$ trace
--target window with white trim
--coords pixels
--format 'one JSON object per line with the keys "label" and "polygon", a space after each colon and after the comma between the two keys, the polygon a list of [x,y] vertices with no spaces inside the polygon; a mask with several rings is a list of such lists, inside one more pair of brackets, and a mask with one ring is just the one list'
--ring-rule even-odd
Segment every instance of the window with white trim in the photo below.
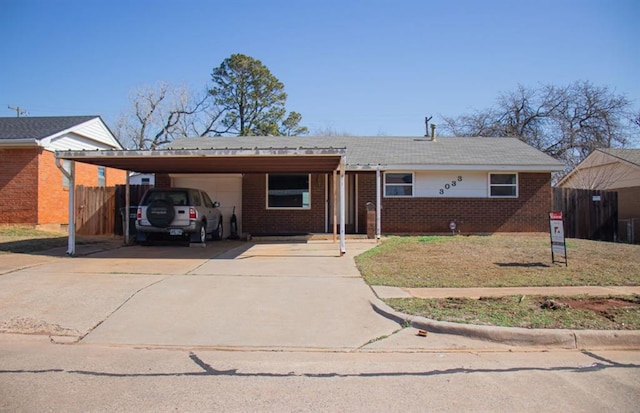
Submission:
{"label": "window with white trim", "polygon": [[267,174],[267,208],[310,209],[310,187],[309,189],[310,178],[309,174]]}
{"label": "window with white trim", "polygon": [[98,166],[98,186],[100,187],[104,187],[106,184],[106,167],[102,166]]}
{"label": "window with white trim", "polygon": [[413,197],[413,190],[414,174],[410,172],[408,173],[388,172],[384,174],[385,197]]}
{"label": "window with white trim", "polygon": [[518,175],[515,173],[489,173],[489,196],[493,197],[514,198],[518,196]]}

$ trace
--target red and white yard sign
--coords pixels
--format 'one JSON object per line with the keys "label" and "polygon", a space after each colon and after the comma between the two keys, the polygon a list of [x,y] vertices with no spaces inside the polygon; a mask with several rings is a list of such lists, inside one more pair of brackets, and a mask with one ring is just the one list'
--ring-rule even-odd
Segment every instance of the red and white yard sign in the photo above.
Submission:
{"label": "red and white yard sign", "polygon": [[562,213],[561,211],[550,212],[550,232],[551,242],[552,258],[552,262],[556,263],[555,254],[563,255],[565,265],[568,265],[566,250],[566,246]]}

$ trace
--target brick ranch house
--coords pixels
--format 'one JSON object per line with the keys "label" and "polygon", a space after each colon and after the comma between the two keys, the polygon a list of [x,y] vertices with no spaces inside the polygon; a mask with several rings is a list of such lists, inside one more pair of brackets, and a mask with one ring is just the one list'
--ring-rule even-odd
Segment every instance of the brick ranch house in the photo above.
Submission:
{"label": "brick ranch house", "polygon": [[[56,164],[55,151],[62,149],[87,150],[103,150],[122,149],[120,144],[99,116],[66,116],[62,117],[0,117],[0,225],[11,224],[30,225],[41,229],[60,230],[68,225],[68,204],[69,182]],[[75,171],[76,185],[93,186],[111,186],[124,183],[126,179],[126,171],[93,165],[77,163]],[[62,161],[61,166],[66,169],[70,168],[70,161]]]}
{"label": "brick ranch house", "polygon": [[[378,234],[451,233],[450,225],[453,221],[460,233],[531,232],[547,232],[552,197],[551,172],[563,170],[563,164],[515,138],[334,137],[209,137],[177,139],[166,149],[152,151],[129,151],[95,154],[70,151],[58,154],[63,158],[156,174],[156,187],[181,186],[205,189],[213,200],[221,201],[227,236],[229,231],[229,220],[235,207],[240,232],[255,235],[283,235],[331,232],[335,221],[343,214],[346,233],[367,233],[367,207],[379,211]],[[336,193],[343,184],[344,188],[344,212],[333,212],[343,201]]]}

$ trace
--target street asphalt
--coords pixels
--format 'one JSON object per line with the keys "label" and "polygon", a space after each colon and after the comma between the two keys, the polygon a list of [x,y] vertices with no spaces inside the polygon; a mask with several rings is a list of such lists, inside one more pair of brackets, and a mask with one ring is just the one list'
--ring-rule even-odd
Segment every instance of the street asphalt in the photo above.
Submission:
{"label": "street asphalt", "polygon": [[[258,243],[225,240],[201,246],[122,246],[120,241],[78,246],[78,257],[67,257],[62,249],[35,254],[0,254],[0,333],[38,335],[44,340],[66,343],[159,347],[245,349],[290,349],[348,351],[492,350],[527,347],[573,349],[640,349],[640,331],[597,331],[539,330],[478,326],[441,322],[399,313],[388,307],[380,298],[392,296],[424,296],[437,291],[391,289],[387,287],[369,287],[360,276],[352,258],[376,245],[369,240],[347,240],[347,255],[340,256],[337,244],[329,241]],[[464,291],[465,296],[474,296],[478,291]]]}

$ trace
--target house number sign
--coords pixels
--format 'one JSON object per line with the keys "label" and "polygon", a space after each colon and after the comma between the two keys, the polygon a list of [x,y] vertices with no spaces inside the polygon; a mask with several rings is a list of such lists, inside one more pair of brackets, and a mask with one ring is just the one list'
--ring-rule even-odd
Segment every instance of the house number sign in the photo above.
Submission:
{"label": "house number sign", "polygon": [[439,189],[439,195],[443,195],[449,190],[453,187],[457,186],[457,183],[462,182],[463,179],[462,176],[456,176],[458,177],[454,180],[450,181],[450,183],[446,183],[443,187]]}

